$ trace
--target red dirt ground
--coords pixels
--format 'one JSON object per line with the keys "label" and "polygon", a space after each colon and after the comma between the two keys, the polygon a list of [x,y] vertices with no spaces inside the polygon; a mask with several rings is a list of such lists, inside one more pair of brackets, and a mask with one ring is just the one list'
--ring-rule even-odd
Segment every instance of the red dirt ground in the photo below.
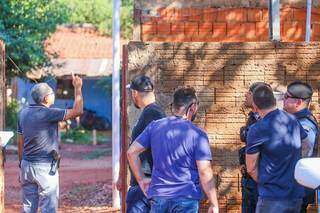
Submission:
{"label": "red dirt ground", "polygon": [[[107,206],[111,206],[112,200],[111,196],[112,194],[111,188],[112,184],[112,166],[111,149],[110,145],[100,145],[96,146],[86,145],[70,145],[62,144],[61,154],[62,158],[59,173],[60,171],[60,203],[59,212],[63,213],[68,212],[116,212],[111,208]],[[20,196],[21,192],[18,180],[18,165],[17,154],[7,154],[7,160],[5,166],[5,212],[19,212],[21,207]]]}

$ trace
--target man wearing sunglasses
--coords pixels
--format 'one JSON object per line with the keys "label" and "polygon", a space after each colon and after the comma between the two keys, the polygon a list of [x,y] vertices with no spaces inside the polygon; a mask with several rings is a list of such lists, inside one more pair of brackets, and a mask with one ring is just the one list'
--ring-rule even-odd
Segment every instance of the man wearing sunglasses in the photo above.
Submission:
{"label": "man wearing sunglasses", "polygon": [[[312,87],[307,83],[300,81],[296,81],[291,83],[287,86],[287,90],[284,96],[284,109],[288,112],[294,114],[301,124],[306,132],[308,136],[308,138],[302,142],[302,157],[317,157],[318,139],[318,124],[316,118],[314,117],[309,109],[309,107],[313,93]],[[302,203],[301,212],[306,212],[308,205],[314,203],[315,199],[315,191],[310,189],[305,188],[305,196]]]}

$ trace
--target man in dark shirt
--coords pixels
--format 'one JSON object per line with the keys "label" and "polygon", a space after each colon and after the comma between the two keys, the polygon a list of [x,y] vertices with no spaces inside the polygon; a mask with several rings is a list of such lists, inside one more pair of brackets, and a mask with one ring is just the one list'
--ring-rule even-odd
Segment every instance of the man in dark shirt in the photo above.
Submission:
{"label": "man in dark shirt", "polygon": [[256,82],[251,84],[248,91],[246,92],[244,106],[252,110],[248,114],[246,125],[240,128],[240,137],[241,141],[245,143],[245,144],[239,151],[239,161],[242,175],[241,180],[242,202],[242,206],[241,213],[255,213],[256,206],[258,199],[257,185],[256,183],[247,172],[245,162],[245,158],[246,139],[248,130],[250,126],[257,122],[260,118],[258,113],[253,111],[253,98],[252,96],[254,89],[261,85],[268,85],[263,82]]}
{"label": "man in dark shirt", "polygon": [[[288,112],[293,114],[297,118],[308,135],[308,137],[302,145],[302,158],[309,157],[317,157],[317,152],[316,152],[318,144],[318,133],[319,129],[317,120],[312,113],[309,108],[311,100],[313,93],[312,87],[307,83],[300,81],[296,81],[291,83],[287,86],[287,90],[284,96],[284,109]],[[305,196],[303,199],[303,203],[301,209],[301,213],[306,213],[308,205],[315,203],[315,190],[310,189],[305,187]]]}
{"label": "man in dark shirt", "polygon": [[292,115],[276,108],[276,101],[272,90],[269,86],[265,85],[256,88],[253,92],[253,109],[259,113],[261,119],[250,127],[247,138],[246,157],[247,171],[257,183],[259,196],[256,211],[258,213],[284,213],[286,212],[299,213],[304,193],[304,189],[294,180],[294,169],[297,162],[301,157],[301,139],[305,139],[307,135],[297,119]]}
{"label": "man in dark shirt", "polygon": [[20,178],[22,189],[22,198],[23,206],[22,212],[29,213],[36,213],[39,205],[42,213],[55,213],[58,207],[59,193],[59,179],[58,172],[54,170],[53,166],[55,166],[58,153],[58,122],[64,120],[71,119],[81,115],[83,111],[82,86],[82,79],[73,75],[73,84],[75,91],[74,107],[68,110],[49,107],[54,104],[55,97],[52,89],[47,83],[41,83],[37,84],[32,88],[31,95],[35,103],[21,110],[18,121],[18,152],[20,172]]}
{"label": "man in dark shirt", "polygon": [[[138,108],[142,110],[142,112],[132,131],[131,141],[130,146],[143,131],[152,121],[160,119],[165,117],[165,113],[155,102],[154,87],[152,82],[149,77],[145,76],[138,76],[132,80],[131,84],[127,85],[127,88],[131,90],[131,94],[134,105]],[[126,204],[127,202],[127,212],[129,213],[150,212],[150,206],[148,200],[140,188],[137,181],[131,171],[130,187],[127,193]],[[142,164],[143,171],[146,176],[151,177],[151,174],[153,165],[151,152],[150,148],[144,152],[140,154],[140,157]]]}

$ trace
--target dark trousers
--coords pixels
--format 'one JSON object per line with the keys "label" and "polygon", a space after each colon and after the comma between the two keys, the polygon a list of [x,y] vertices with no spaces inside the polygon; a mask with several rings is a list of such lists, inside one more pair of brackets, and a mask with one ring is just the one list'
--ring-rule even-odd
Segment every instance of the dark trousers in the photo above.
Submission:
{"label": "dark trousers", "polygon": [[256,209],[256,207],[258,200],[258,196],[257,185],[255,181],[252,178],[243,176],[241,180],[242,196],[242,213],[254,213]]}
{"label": "dark trousers", "polygon": [[136,186],[131,186],[128,191],[127,194],[126,200],[127,208],[126,212],[129,213],[146,213],[150,212],[150,205],[148,200],[138,185]]}
{"label": "dark trousers", "polygon": [[300,211],[301,206],[302,202],[302,199],[279,200],[273,200],[261,198],[259,198],[258,201],[256,209],[256,213],[299,213]]}
{"label": "dark trousers", "polygon": [[310,189],[306,188],[305,189],[305,194],[306,194],[304,198],[303,199],[302,206],[301,204],[301,209],[300,213],[305,213],[307,212],[307,208],[309,204],[314,204],[315,202],[315,190]]}
{"label": "dark trousers", "polygon": [[185,198],[167,198],[153,197],[150,202],[151,204],[151,213],[198,213],[199,209],[199,201],[197,200]]}

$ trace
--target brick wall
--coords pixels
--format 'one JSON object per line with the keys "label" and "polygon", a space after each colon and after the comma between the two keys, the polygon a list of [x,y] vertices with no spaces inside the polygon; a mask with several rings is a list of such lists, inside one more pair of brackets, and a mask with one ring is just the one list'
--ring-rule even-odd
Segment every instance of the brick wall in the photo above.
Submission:
{"label": "brick wall", "polygon": [[[134,17],[135,21],[135,40],[163,42],[245,42],[268,41],[269,26],[268,23],[268,8],[262,8],[194,8],[162,7],[153,12],[146,10],[136,8]],[[306,8],[296,8],[285,6],[281,10],[281,40],[286,42],[289,41],[305,41]],[[312,41],[320,41],[320,8],[314,7],[312,11]]]}
{"label": "brick wall", "polygon": [[[251,43],[147,43],[131,42],[128,46],[128,62],[127,79],[131,80],[134,75],[143,73],[149,75],[154,80],[157,100],[170,114],[169,107],[174,89],[180,86],[192,86],[196,88],[200,99],[200,107],[199,114],[196,120],[197,124],[208,132],[214,159],[213,166],[217,179],[221,212],[239,212],[241,199],[240,182],[240,174],[238,166],[238,149],[243,146],[239,139],[239,129],[245,122],[247,109],[243,108],[244,95],[251,83],[257,81],[264,81],[270,83],[275,90],[285,87],[288,83],[296,79],[305,80],[312,84],[315,91],[313,101],[314,111],[319,119],[319,97],[320,65],[319,57],[320,43],[281,43],[275,44],[267,42]],[[127,109],[129,122],[131,128],[137,117],[137,112],[128,98],[129,104]]]}

